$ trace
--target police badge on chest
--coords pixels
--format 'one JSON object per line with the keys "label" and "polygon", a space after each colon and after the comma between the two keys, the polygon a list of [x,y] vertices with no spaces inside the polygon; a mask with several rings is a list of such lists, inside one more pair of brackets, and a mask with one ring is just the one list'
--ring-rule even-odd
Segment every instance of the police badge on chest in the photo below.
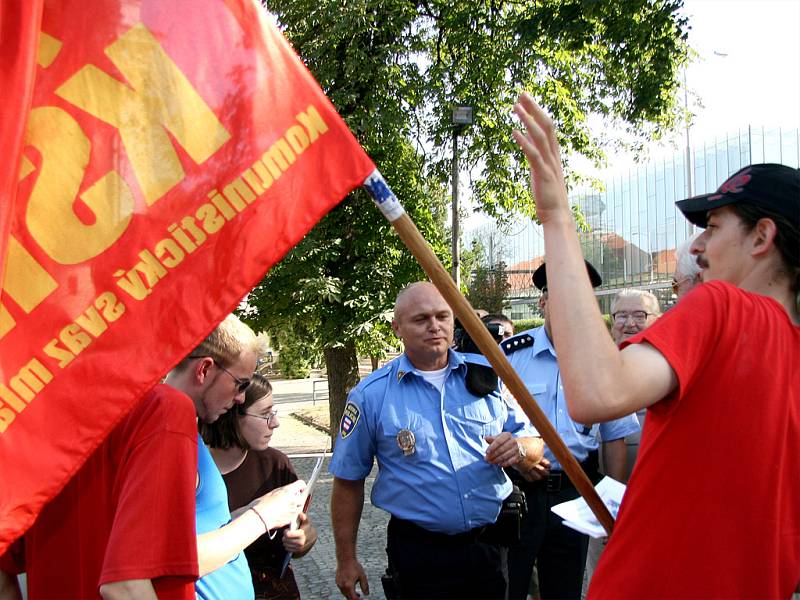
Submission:
{"label": "police badge on chest", "polygon": [[416,441],[414,433],[408,429],[403,429],[398,432],[396,437],[399,448],[400,448],[405,456],[409,456],[415,454],[415,449]]}

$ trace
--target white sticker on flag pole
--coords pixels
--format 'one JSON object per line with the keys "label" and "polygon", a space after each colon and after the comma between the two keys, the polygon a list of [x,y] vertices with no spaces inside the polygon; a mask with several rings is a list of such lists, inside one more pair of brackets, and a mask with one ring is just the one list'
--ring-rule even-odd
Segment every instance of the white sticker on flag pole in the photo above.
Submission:
{"label": "white sticker on flag pole", "polygon": [[389,187],[379,171],[376,168],[364,182],[364,185],[372,196],[377,206],[388,220],[392,222],[402,216],[405,212],[401,204]]}

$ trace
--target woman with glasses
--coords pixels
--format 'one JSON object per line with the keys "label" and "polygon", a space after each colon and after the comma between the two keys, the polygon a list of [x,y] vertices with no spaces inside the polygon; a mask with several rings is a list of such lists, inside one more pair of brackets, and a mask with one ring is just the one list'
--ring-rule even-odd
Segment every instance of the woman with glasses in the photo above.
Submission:
{"label": "woman with glasses", "polygon": [[[273,432],[280,424],[273,400],[271,384],[263,375],[255,373],[247,389],[244,403],[227,412],[214,423],[203,425],[201,432],[222,475],[228,490],[229,507],[234,516],[239,508],[246,509],[252,501],[276,488],[292,483],[298,479],[289,459],[284,453],[269,447]],[[273,539],[263,535],[244,551],[252,574],[256,598],[283,599],[299,599],[300,595],[290,564],[281,578],[282,565],[288,552],[297,557],[305,555],[316,542],[317,533],[307,516],[301,512],[299,528],[293,531],[287,529],[279,530]]]}

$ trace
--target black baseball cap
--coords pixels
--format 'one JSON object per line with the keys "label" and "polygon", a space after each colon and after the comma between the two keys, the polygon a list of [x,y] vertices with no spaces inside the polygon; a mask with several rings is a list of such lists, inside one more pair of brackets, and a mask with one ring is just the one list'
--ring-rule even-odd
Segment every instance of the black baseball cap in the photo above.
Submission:
{"label": "black baseball cap", "polygon": [[[543,262],[534,272],[532,276],[532,282],[537,289],[542,290],[547,286],[547,279],[545,263]],[[585,263],[592,287],[595,288],[602,284],[602,278],[592,264],[585,260]]]}
{"label": "black baseball cap", "polygon": [[769,163],[747,166],[730,176],[719,188],[716,192],[697,196],[676,202],[676,205],[690,222],[702,228],[707,227],[707,211],[739,202],[744,202],[769,210],[786,217],[796,226],[800,226],[800,170],[785,165]]}

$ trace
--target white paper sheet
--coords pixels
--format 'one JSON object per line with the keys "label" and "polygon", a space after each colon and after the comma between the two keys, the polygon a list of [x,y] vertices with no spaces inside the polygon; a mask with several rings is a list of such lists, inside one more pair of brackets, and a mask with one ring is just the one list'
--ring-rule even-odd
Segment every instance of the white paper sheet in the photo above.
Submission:
{"label": "white paper sheet", "polygon": [[[607,533],[595,516],[584,499],[580,498],[553,506],[551,510],[563,519],[566,526],[595,538],[601,538],[606,537]],[[625,485],[609,477],[605,477],[595,487],[598,494],[612,515],[616,519],[620,504],[626,489]]]}

